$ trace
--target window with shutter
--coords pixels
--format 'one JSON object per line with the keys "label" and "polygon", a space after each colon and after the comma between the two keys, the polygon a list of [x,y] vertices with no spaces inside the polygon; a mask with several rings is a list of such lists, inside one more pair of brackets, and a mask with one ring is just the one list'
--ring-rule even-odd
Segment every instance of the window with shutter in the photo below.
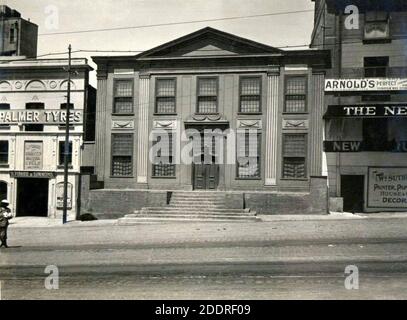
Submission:
{"label": "window with shutter", "polygon": [[259,113],[261,109],[261,77],[242,77],[240,80],[240,113]]}
{"label": "window with shutter", "polygon": [[307,134],[284,134],[283,139],[283,178],[298,179],[302,179],[307,177],[306,169],[307,139]]}
{"label": "window with shutter", "polygon": [[197,113],[204,114],[212,114],[218,112],[218,78],[198,78],[198,95],[197,100],[198,102]]}
{"label": "window with shutter", "polygon": [[174,146],[173,133],[169,131],[165,137],[162,133],[157,133],[153,138],[153,145],[160,143],[159,148],[154,156],[153,166],[153,170],[152,177],[175,177],[176,175],[175,171],[176,167],[174,163],[174,153],[173,155]]}
{"label": "window with shutter", "polygon": [[261,145],[261,134],[253,131],[254,130],[245,130],[245,131],[237,133],[237,177],[240,179],[255,179],[260,178],[261,166],[260,168]]}
{"label": "window with shutter", "polygon": [[157,79],[156,84],[156,114],[172,114],[176,113],[176,79]]}
{"label": "window with shutter", "polygon": [[307,78],[304,76],[297,76],[293,77],[288,77],[286,81],[285,96],[285,113],[303,113],[307,112],[307,108],[306,104],[307,98]]}
{"label": "window with shutter", "polygon": [[112,134],[112,176],[132,176],[133,172],[133,134]]}
{"label": "window with shutter", "polygon": [[113,114],[133,114],[133,80],[116,80],[114,83],[114,99]]}

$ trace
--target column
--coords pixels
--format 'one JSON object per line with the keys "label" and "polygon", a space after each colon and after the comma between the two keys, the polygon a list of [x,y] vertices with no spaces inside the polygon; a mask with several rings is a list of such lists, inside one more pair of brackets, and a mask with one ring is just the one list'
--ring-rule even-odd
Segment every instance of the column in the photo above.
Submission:
{"label": "column", "polygon": [[324,75],[323,71],[318,73],[313,73],[312,78],[313,99],[311,106],[312,108],[310,132],[311,137],[310,142],[311,157],[310,162],[310,176],[321,176],[323,169],[323,156],[324,122],[323,118],[324,106]]}
{"label": "column", "polygon": [[97,95],[96,118],[96,126],[95,149],[95,159],[96,171],[97,177],[99,181],[103,181],[105,173],[105,158],[110,155],[106,152],[106,127],[107,105],[107,74],[98,72],[98,86]]}
{"label": "column", "polygon": [[280,74],[279,67],[277,67],[268,73],[267,98],[266,123],[266,139],[265,168],[265,186],[275,186],[277,183],[278,143],[278,130],[279,108],[279,80]]}
{"label": "column", "polygon": [[149,97],[150,75],[140,75],[139,84],[139,95],[138,118],[138,133],[137,156],[137,183],[147,184],[148,169],[149,141],[148,119],[149,111]]}

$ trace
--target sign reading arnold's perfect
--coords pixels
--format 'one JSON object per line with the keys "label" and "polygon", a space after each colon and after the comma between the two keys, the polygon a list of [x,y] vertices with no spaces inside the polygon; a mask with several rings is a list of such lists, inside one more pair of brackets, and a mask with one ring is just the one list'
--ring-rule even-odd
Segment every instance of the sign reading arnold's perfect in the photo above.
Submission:
{"label": "sign reading arnold's perfect", "polygon": [[391,78],[382,79],[378,78],[366,78],[362,79],[325,79],[325,91],[328,92],[355,91],[402,91],[407,90],[407,79]]}
{"label": "sign reading arnold's perfect", "polygon": [[[66,122],[66,110],[2,110],[0,113],[0,124],[62,124]],[[81,124],[83,121],[83,115],[82,111],[78,110],[71,110],[69,119],[71,124]]]}
{"label": "sign reading arnold's perfect", "polygon": [[42,170],[43,148],[43,146],[42,142],[36,142],[29,141],[25,142],[25,151],[24,166],[25,170]]}
{"label": "sign reading arnold's perfect", "polygon": [[369,167],[368,192],[368,207],[373,208],[385,208],[392,209],[407,208],[407,168],[403,168],[389,167],[385,168],[373,167]]}

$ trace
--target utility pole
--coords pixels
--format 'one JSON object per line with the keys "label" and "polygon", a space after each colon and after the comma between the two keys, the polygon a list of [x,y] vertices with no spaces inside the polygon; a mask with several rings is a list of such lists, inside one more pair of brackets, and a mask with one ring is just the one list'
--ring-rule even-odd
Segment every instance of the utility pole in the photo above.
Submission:
{"label": "utility pole", "polygon": [[68,189],[68,180],[69,152],[69,148],[70,142],[69,144],[70,126],[70,109],[71,87],[71,54],[72,48],[70,44],[68,48],[69,53],[68,64],[68,70],[67,95],[66,120],[65,124],[66,128],[65,134],[64,157],[64,181],[63,212],[63,224],[67,223],[67,209],[68,201],[67,203]]}

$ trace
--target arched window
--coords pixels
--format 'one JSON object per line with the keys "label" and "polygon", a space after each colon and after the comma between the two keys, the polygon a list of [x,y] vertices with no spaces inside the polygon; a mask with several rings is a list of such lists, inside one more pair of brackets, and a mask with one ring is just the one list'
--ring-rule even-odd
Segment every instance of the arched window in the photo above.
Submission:
{"label": "arched window", "polygon": [[7,199],[7,183],[3,181],[0,181],[0,201],[1,201],[5,199]]}

